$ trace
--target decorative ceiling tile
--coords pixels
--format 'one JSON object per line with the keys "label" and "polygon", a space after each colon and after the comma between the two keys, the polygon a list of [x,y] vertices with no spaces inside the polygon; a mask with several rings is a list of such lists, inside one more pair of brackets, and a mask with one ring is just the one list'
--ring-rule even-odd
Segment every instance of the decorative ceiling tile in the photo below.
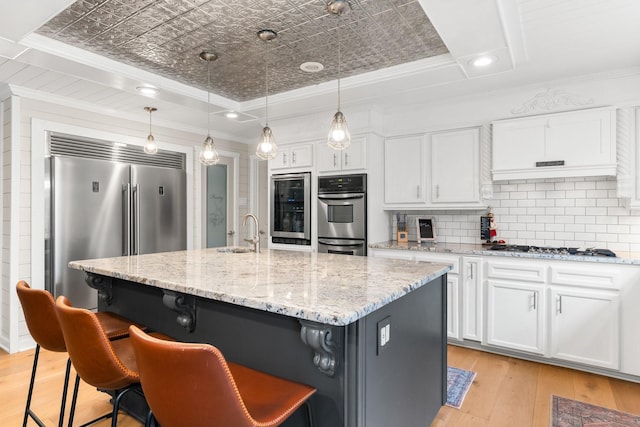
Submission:
{"label": "decorative ceiling tile", "polygon": [[[351,0],[352,11],[337,17],[326,12],[326,0],[78,0],[39,29],[39,34],[207,91],[207,64],[197,56],[203,51],[215,52],[220,57],[212,65],[211,92],[233,100],[245,102],[265,95],[265,55],[269,56],[269,91],[273,94],[333,80],[338,77],[337,56],[338,39],[342,50],[340,72],[342,78],[443,54],[448,52],[417,0]],[[319,73],[303,73],[298,66],[307,61],[321,62],[325,68]],[[278,38],[268,43],[259,40],[255,34],[264,27],[278,32]]]}

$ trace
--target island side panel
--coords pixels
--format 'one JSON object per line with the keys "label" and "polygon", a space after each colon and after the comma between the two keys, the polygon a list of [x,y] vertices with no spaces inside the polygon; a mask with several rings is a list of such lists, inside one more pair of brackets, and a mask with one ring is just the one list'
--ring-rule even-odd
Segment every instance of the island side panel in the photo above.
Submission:
{"label": "island side panel", "polygon": [[[300,335],[301,325],[297,319],[290,317],[202,298],[196,297],[196,322],[194,332],[189,332],[176,322],[177,314],[162,303],[163,291],[158,288],[118,279],[113,279],[113,299],[110,305],[100,302],[99,309],[118,313],[182,341],[212,343],[220,349],[228,360],[286,378],[312,385],[319,390],[311,399],[315,427],[357,426],[345,420],[345,390],[347,382],[344,376],[345,369],[344,327],[333,327],[334,339],[338,344],[338,367],[335,375],[330,377],[320,372],[313,364],[314,351],[302,342]],[[281,426],[286,427],[306,426],[304,415],[299,411]]]}
{"label": "island side panel", "polygon": [[[447,375],[446,336],[446,275],[445,275],[370,314],[360,321],[365,347],[364,374],[365,378],[364,405],[365,420],[362,425],[368,427],[386,427],[390,426],[419,427],[428,426],[446,400]],[[387,344],[380,351],[379,346],[381,326],[388,323],[390,332]]]}

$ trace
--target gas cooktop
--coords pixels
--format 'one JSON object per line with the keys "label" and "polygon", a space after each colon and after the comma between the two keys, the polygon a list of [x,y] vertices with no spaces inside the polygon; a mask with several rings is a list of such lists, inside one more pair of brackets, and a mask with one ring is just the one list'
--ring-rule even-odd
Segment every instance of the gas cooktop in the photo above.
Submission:
{"label": "gas cooktop", "polygon": [[616,257],[615,253],[607,249],[587,248],[548,247],[544,247],[523,245],[496,244],[489,249],[494,250],[516,252],[524,253],[547,254],[569,255],[588,256],[595,256]]}

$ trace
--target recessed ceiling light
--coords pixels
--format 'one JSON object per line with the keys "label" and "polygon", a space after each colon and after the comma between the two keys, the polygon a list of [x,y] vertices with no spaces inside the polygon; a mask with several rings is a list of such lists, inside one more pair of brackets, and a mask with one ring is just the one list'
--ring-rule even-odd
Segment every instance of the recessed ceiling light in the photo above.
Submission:
{"label": "recessed ceiling light", "polygon": [[300,65],[300,69],[305,72],[314,73],[322,71],[324,68],[323,64],[322,64],[318,62],[306,62]]}
{"label": "recessed ceiling light", "polygon": [[154,95],[157,93],[157,89],[155,87],[149,86],[138,86],[140,87],[136,87],[136,90],[145,95]]}
{"label": "recessed ceiling light", "polygon": [[229,118],[230,119],[234,119],[238,118],[238,113],[237,113],[233,111],[228,111],[230,112],[225,113],[225,117]]}
{"label": "recessed ceiling light", "polygon": [[471,60],[471,64],[476,67],[484,67],[490,65],[495,62],[497,58],[493,56],[481,56]]}

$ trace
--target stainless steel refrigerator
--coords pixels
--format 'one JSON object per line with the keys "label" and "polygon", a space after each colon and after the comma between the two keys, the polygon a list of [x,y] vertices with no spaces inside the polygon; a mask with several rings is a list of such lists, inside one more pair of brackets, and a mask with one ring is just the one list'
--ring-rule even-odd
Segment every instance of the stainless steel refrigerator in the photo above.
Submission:
{"label": "stainless steel refrigerator", "polygon": [[92,309],[97,308],[97,293],[84,282],[85,273],[67,268],[68,261],[76,260],[142,254],[186,249],[186,174],[184,170],[162,167],[132,164],[87,158],[52,156],[49,160],[48,180],[51,187],[49,193],[49,229],[45,231],[46,269],[46,288],[56,296],[66,295],[74,306]]}

